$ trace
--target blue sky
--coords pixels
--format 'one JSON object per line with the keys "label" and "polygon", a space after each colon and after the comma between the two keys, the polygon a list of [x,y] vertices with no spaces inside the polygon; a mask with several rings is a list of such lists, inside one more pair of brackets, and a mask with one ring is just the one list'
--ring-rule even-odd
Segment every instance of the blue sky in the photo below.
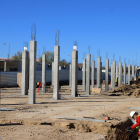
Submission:
{"label": "blue sky", "polygon": [[[46,51],[54,51],[55,39],[55,32],[58,28],[60,31],[60,58],[70,61],[70,56],[72,53],[73,44],[73,40],[78,40],[78,45],[79,63],[82,62],[83,52],[88,52],[88,47],[90,44],[90,51],[91,55],[94,55],[96,61],[97,53],[97,49],[100,49],[100,54],[102,58],[103,66],[105,61],[107,51],[110,62],[113,58],[113,54],[115,54],[115,59],[118,63],[120,55],[123,63],[125,57],[127,63],[130,58],[130,62],[135,61],[136,51],[137,53],[137,63],[138,65],[140,62],[139,50],[140,46],[140,0],[33,0],[0,0],[0,57],[7,57],[8,51],[8,46],[3,45],[3,43],[10,43],[11,49],[10,56],[19,51],[23,51],[23,41],[28,41],[28,49],[30,52],[31,28],[31,23],[36,23],[36,31],[37,49],[40,49],[40,56],[43,52],[43,46],[46,46]],[[39,54],[39,50],[37,50],[37,58]]]}

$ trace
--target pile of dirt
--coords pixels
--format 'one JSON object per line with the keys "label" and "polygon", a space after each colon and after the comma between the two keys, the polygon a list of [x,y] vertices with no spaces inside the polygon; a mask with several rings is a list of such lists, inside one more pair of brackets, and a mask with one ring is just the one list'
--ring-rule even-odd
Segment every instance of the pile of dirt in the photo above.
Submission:
{"label": "pile of dirt", "polygon": [[127,85],[122,84],[122,85],[119,86],[109,91],[109,93],[115,93],[115,94],[119,93],[121,95],[131,96],[140,97],[140,83],[138,86],[137,84]]}

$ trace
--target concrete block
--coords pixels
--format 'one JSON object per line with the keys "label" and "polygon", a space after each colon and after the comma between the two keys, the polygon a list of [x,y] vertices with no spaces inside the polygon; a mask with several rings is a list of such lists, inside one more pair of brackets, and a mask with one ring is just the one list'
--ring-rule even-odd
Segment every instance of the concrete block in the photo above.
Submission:
{"label": "concrete block", "polygon": [[42,93],[46,93],[46,55],[44,54],[42,54]]}
{"label": "concrete block", "polygon": [[86,88],[85,84],[86,86],[86,59],[83,59],[83,67],[82,80],[82,84],[83,88],[82,88],[84,92]]}

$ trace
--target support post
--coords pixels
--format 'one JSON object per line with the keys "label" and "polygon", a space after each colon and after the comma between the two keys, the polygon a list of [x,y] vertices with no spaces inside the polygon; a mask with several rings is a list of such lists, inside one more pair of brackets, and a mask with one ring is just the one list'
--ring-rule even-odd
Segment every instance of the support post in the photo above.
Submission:
{"label": "support post", "polygon": [[6,60],[4,63],[4,72],[6,72]]}
{"label": "support post", "polygon": [[22,84],[21,91],[21,95],[28,95],[28,91],[29,77],[29,52],[25,50],[22,52]]}
{"label": "support post", "polygon": [[116,65],[116,78],[118,75],[118,65]]}
{"label": "support post", "polygon": [[109,90],[108,83],[108,77],[109,65],[109,59],[106,59],[105,68],[105,91],[108,91]]}
{"label": "support post", "polygon": [[42,93],[46,93],[46,55],[44,54],[42,54]]}
{"label": "support post", "polygon": [[57,100],[60,99],[59,92],[59,65],[60,51],[60,46],[54,46],[54,75],[53,82],[54,86],[53,90],[54,88],[53,93],[53,99]]}
{"label": "support post", "polygon": [[86,88],[85,84],[86,86],[86,59],[83,59],[83,71],[82,80],[83,90],[84,92]]}
{"label": "support post", "polygon": [[72,52],[72,84],[71,95],[72,97],[76,97],[77,95],[77,70],[78,66],[77,62],[78,56],[78,51],[74,50]]}
{"label": "support post", "polygon": [[128,64],[128,85],[130,85],[130,64]]}
{"label": "support post", "polygon": [[134,80],[134,65],[132,65],[132,80]]}
{"label": "support post", "polygon": [[87,54],[87,65],[86,78],[86,95],[90,95],[90,76],[91,78],[90,71],[90,67],[91,59],[91,55],[89,54]]}
{"label": "support post", "polygon": [[114,90],[115,86],[115,73],[116,63],[117,62],[113,61],[112,68],[113,69],[112,74],[112,87]]}
{"label": "support post", "polygon": [[101,87],[100,78],[100,73],[101,65],[100,67],[101,62],[100,64],[101,60],[101,57],[97,57],[97,88],[100,88]]}
{"label": "support post", "polygon": [[95,61],[92,61],[92,88],[94,88],[94,73],[95,69],[94,71],[95,67]]}
{"label": "support post", "polygon": [[119,63],[119,79],[118,77],[119,81],[119,85],[118,83],[119,87],[122,83],[122,65],[120,61]]}
{"label": "support post", "polygon": [[124,81],[123,82],[125,86],[126,84],[126,63],[124,63],[124,70],[123,68],[124,73],[123,71],[124,77]]}
{"label": "support post", "polygon": [[30,75],[29,82],[29,104],[35,104],[36,89],[36,51],[37,47],[36,49],[37,43],[37,41],[30,41],[30,72],[29,77]]}

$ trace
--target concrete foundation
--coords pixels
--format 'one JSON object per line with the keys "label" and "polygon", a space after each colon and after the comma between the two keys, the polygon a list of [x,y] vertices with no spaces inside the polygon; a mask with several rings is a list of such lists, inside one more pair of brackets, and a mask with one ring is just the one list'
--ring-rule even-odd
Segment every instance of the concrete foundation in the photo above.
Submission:
{"label": "concrete foundation", "polygon": [[124,63],[123,71],[124,77],[123,83],[126,85],[126,63]]}
{"label": "concrete foundation", "polygon": [[37,41],[30,41],[30,67],[29,82],[29,104],[35,104],[35,100],[36,90],[36,51],[37,47],[36,49],[37,43]]}
{"label": "concrete foundation", "polygon": [[109,91],[108,82],[108,77],[109,65],[109,59],[106,59],[105,66],[105,91]]}
{"label": "concrete foundation", "polygon": [[83,91],[85,91],[86,87],[86,59],[83,59],[83,68],[82,81]]}
{"label": "concrete foundation", "polygon": [[46,93],[46,55],[44,54],[42,54],[42,93]]}
{"label": "concrete foundation", "polygon": [[29,80],[29,52],[27,51],[23,51],[22,54],[22,84],[21,91],[21,95],[28,95]]}
{"label": "concrete foundation", "polygon": [[118,85],[120,86],[122,83],[122,65],[120,61],[119,64],[119,72],[118,83],[119,81]]}
{"label": "concrete foundation", "polygon": [[70,63],[69,68],[69,85],[71,88],[72,82],[72,67]]}
{"label": "concrete foundation", "polygon": [[94,88],[94,77],[95,65],[95,61],[92,61],[92,82],[91,80],[92,84],[92,88]]}
{"label": "concrete foundation", "polygon": [[135,69],[134,65],[132,65],[132,80],[134,80],[134,69]]}
{"label": "concrete foundation", "polygon": [[130,85],[130,64],[128,64],[128,85]]}
{"label": "concrete foundation", "polygon": [[91,78],[90,70],[91,56],[90,54],[87,54],[87,65],[86,69],[87,67],[86,76],[86,95],[90,95],[90,76]]}
{"label": "concrete foundation", "polygon": [[60,51],[60,46],[54,46],[54,75],[53,82],[54,86],[53,91],[53,99],[57,100],[60,99],[59,92],[59,65]]}
{"label": "concrete foundation", "polygon": [[74,50],[72,52],[72,82],[71,95],[73,97],[77,97],[77,72],[78,66],[77,62],[78,56],[78,51]]}
{"label": "concrete foundation", "polygon": [[52,85],[54,85],[54,62],[52,62]]}
{"label": "concrete foundation", "polygon": [[101,62],[100,64],[101,60],[101,57],[97,57],[97,88],[100,88],[101,87],[101,83],[99,82],[101,82],[100,78],[101,78],[100,72],[101,68],[101,64],[100,66]]}

